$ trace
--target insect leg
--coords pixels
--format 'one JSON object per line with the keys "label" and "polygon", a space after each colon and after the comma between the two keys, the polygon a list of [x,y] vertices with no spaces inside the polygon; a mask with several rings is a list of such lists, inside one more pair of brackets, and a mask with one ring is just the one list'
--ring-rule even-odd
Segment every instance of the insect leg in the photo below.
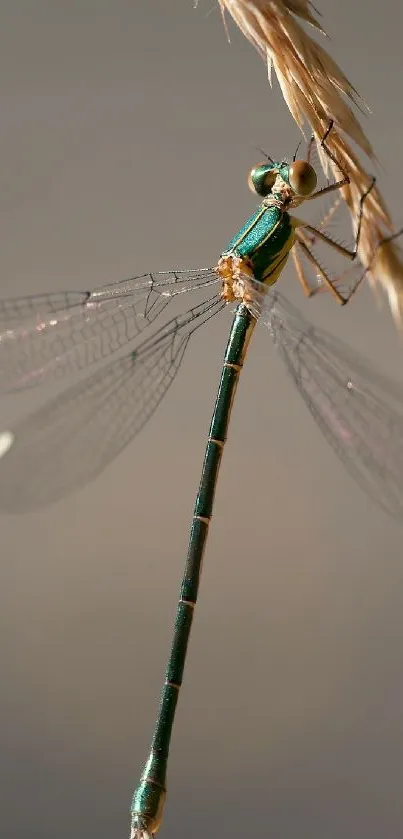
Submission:
{"label": "insect leg", "polygon": [[308,229],[312,232],[316,233],[321,239],[344,255],[352,260],[356,258],[358,251],[362,223],[364,202],[375,185],[376,179],[377,178],[373,177],[370,184],[365,192],[360,199],[357,228],[354,247],[353,249],[349,249],[342,246],[331,238],[317,229],[317,228],[306,225],[306,229]]}
{"label": "insect leg", "polygon": [[[325,271],[315,257],[306,243],[303,239],[303,233],[298,230],[296,233],[297,242],[299,246],[303,251],[309,261],[313,264],[320,275],[327,288],[340,305],[344,305],[347,303],[351,296],[346,299],[335,287]],[[305,294],[309,297],[316,293],[310,288],[301,264],[296,253],[293,248],[292,252],[296,269],[297,275]]]}
{"label": "insect leg", "polygon": [[326,140],[332,129],[334,121],[330,120],[329,125],[320,143],[320,144],[328,158],[336,165],[343,175],[343,178],[318,190],[304,200],[312,200],[322,196],[330,192],[337,190],[350,183],[350,177],[326,144]]}

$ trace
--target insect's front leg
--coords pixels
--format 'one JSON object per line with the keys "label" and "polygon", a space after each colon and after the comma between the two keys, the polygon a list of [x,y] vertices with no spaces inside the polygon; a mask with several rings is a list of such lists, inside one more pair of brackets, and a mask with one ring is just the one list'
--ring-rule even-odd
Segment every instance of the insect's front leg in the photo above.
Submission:
{"label": "insect's front leg", "polygon": [[339,162],[326,143],[326,141],[334,125],[334,121],[330,120],[329,125],[320,143],[320,144],[328,158],[334,163],[341,172],[343,176],[343,178],[318,190],[304,200],[312,200],[334,191],[342,188],[350,183],[350,178],[347,172]]}

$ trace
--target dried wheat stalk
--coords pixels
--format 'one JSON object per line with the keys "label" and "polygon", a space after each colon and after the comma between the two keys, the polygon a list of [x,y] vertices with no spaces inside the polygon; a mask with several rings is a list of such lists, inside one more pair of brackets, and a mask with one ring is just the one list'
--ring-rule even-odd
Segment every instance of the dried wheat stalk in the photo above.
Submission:
{"label": "dried wheat stalk", "polygon": [[[328,146],[350,176],[350,184],[342,189],[342,193],[355,225],[360,198],[371,180],[349,143],[352,139],[371,161],[377,161],[374,152],[348,102],[356,106],[361,102],[359,95],[327,52],[307,34],[297,19],[304,21],[326,35],[314,14],[315,8],[306,0],[218,0],[223,15],[228,11],[240,29],[268,63],[270,84],[273,66],[284,97],[293,117],[301,130],[307,122],[318,140],[322,138],[331,118],[335,122],[328,139]],[[393,315],[399,324],[403,323],[403,261],[401,251],[396,240],[387,241],[379,248],[379,243],[394,232],[392,220],[378,189],[374,187],[365,202],[359,249],[359,256],[363,264],[371,267],[368,276],[373,286],[381,286],[386,292]],[[321,162],[327,175],[329,160],[321,153]],[[341,177],[336,167],[331,163],[334,177]]]}

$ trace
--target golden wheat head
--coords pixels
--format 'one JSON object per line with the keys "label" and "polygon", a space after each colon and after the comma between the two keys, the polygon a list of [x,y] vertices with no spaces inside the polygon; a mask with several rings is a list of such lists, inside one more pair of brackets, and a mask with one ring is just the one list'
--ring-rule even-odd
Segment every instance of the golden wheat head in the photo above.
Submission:
{"label": "golden wheat head", "polygon": [[[306,33],[298,18],[309,24],[321,33],[326,35],[314,13],[315,9],[307,0],[218,0],[223,15],[227,10],[247,39],[252,43],[267,62],[270,82],[273,68],[290,112],[301,130],[307,122],[318,141],[323,137],[330,120],[335,122],[327,141],[328,147],[350,177],[350,184],[342,189],[342,193],[355,225],[361,197],[366,190],[371,180],[348,141],[353,140],[372,162],[377,161],[373,149],[351,107],[362,104],[360,96],[338,66],[324,49]],[[384,241],[394,231],[392,220],[378,189],[374,187],[365,202],[359,248],[359,256],[364,266],[369,266],[368,275],[372,284],[380,287],[386,292],[393,315],[398,323],[403,323],[403,257],[396,240]],[[326,173],[330,166],[336,179],[341,176],[336,167],[325,155],[319,154]]]}

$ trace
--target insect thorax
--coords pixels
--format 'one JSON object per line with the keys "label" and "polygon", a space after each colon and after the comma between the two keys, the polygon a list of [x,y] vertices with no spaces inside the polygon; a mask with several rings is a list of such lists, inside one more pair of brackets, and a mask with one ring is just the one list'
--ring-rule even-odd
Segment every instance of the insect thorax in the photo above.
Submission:
{"label": "insect thorax", "polygon": [[274,284],[278,278],[286,262],[290,251],[294,243],[294,229],[290,215],[273,202],[264,201],[260,207],[256,210],[232,239],[223,253],[218,267],[218,271],[223,280],[224,287],[223,292],[224,299],[234,299],[228,290],[232,274],[234,279],[238,279],[242,272],[250,275],[260,282],[270,285]]}

